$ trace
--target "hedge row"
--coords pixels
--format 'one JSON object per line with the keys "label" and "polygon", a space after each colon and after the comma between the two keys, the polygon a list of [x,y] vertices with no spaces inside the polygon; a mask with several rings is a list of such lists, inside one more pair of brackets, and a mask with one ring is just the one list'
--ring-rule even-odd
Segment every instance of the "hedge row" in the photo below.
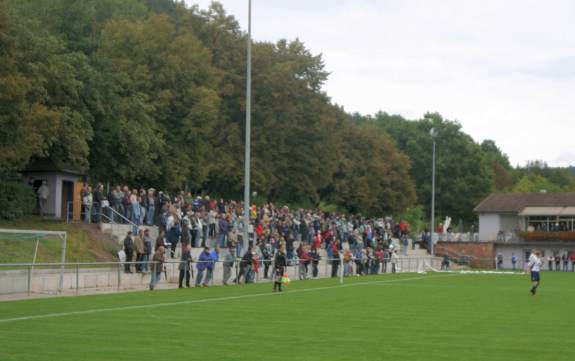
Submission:
{"label": "hedge row", "polygon": [[31,187],[16,180],[4,180],[0,179],[0,219],[13,219],[32,214],[33,211],[36,205],[36,197],[32,188]]}

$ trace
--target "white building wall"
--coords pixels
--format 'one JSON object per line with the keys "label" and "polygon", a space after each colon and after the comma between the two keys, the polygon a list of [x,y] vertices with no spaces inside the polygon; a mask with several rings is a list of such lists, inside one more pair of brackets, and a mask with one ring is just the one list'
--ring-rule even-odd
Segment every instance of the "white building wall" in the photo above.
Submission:
{"label": "white building wall", "polygon": [[497,237],[497,234],[500,228],[500,215],[496,214],[479,214],[479,241],[495,241]]}
{"label": "white building wall", "polygon": [[49,195],[47,205],[46,215],[50,217],[54,217],[56,213],[57,209],[56,195],[57,187],[57,183],[56,176],[52,174],[40,173],[28,173],[24,179],[23,179],[26,184],[29,184],[33,181],[41,180],[45,180],[49,189]]}
{"label": "white building wall", "polygon": [[55,194],[56,194],[55,200],[58,200],[57,204],[55,204],[55,217],[57,218],[61,218],[62,216],[61,208],[62,190],[62,177],[61,175],[57,175],[55,176],[56,182],[56,190]]}
{"label": "white building wall", "polygon": [[42,173],[28,173],[23,180],[27,185],[33,180],[46,180],[49,191],[49,195],[47,205],[46,216],[50,217],[59,218],[63,216],[61,211],[62,193],[62,182],[65,181],[77,182],[80,178],[79,176],[60,174],[54,174]]}

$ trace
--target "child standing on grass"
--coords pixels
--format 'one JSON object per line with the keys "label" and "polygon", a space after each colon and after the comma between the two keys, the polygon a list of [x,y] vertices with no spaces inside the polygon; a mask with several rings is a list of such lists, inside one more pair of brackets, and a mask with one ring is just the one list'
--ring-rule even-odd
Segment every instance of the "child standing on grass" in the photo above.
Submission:
{"label": "child standing on grass", "polygon": [[274,264],[274,283],[273,292],[282,292],[282,278],[286,269],[287,263],[284,246],[281,247],[275,257]]}

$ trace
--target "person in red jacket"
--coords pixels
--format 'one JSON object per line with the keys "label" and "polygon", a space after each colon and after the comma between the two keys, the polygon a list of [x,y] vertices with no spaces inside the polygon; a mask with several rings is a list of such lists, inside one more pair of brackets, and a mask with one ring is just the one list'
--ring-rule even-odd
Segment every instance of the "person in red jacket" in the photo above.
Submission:
{"label": "person in red jacket", "polygon": [[385,270],[382,266],[384,262],[385,258],[385,251],[380,247],[378,247],[378,248],[375,255],[376,255],[376,259],[378,263],[377,271],[376,274],[379,274],[380,266],[381,266],[382,271],[385,272]]}
{"label": "person in red jacket", "polygon": [[255,281],[256,274],[257,276],[259,272],[259,268],[260,262],[259,257],[256,251],[255,253],[254,251],[253,256],[252,265],[252,269],[254,273],[253,278],[254,276],[254,283]]}
{"label": "person in red jacket", "polygon": [[255,231],[256,231],[257,236],[257,240],[259,243],[262,239],[262,238],[264,231],[263,225],[260,223],[258,223],[258,224]]}
{"label": "person in red jacket", "polygon": [[572,272],[575,272],[575,252],[572,252],[570,256],[570,259],[572,268]]}
{"label": "person in red jacket", "polygon": [[313,248],[319,249],[321,246],[322,239],[321,234],[318,230],[315,237],[314,238]]}

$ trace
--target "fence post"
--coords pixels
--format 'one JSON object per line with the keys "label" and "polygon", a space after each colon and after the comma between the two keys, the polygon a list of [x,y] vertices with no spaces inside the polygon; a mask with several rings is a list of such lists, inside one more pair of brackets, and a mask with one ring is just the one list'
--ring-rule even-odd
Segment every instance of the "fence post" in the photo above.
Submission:
{"label": "fence post", "polygon": [[300,263],[299,259],[298,257],[297,268],[297,276],[299,280],[302,280],[302,277]]}
{"label": "fence post", "polygon": [[121,262],[118,262],[117,275],[117,284],[118,292],[121,288],[121,269],[122,267]]}
{"label": "fence post", "polygon": [[239,278],[238,280],[239,271],[238,273],[239,262],[241,262],[236,259],[235,266],[234,264],[235,268],[235,277],[234,281],[236,281],[233,283],[239,284],[240,282]]}
{"label": "fence post", "polygon": [[[218,256],[218,260],[213,263],[212,278],[211,276],[210,285],[214,286],[213,285],[215,284],[215,280],[216,276],[217,266],[220,262],[219,259],[219,254]],[[208,240],[206,237],[206,245]],[[223,274],[223,267],[222,268],[222,276]],[[222,265],[223,266],[223,262]]]}
{"label": "fence post", "polygon": [[27,291],[28,297],[31,293],[31,278],[32,272],[31,265],[28,265],[27,268]]}
{"label": "fence post", "polygon": [[76,295],[78,295],[79,291],[79,265],[80,264],[76,263]]}
{"label": "fence post", "polygon": [[344,269],[343,262],[343,256],[340,252],[339,254],[339,259],[340,265],[339,263],[340,273],[340,284],[343,284],[343,280],[344,272],[343,267]]}

